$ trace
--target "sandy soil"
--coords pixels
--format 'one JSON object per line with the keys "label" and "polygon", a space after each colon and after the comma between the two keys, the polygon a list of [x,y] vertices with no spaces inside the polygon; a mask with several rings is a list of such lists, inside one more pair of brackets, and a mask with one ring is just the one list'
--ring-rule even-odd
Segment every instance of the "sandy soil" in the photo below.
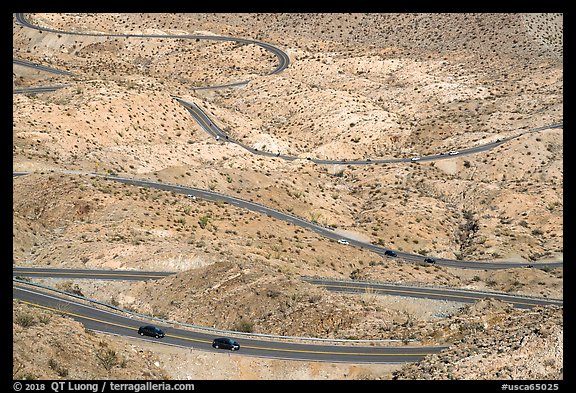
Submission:
{"label": "sandy soil", "polygon": [[[83,294],[145,313],[230,329],[247,320],[257,332],[347,338],[416,337],[440,341],[454,338],[426,335],[425,330],[464,312],[461,304],[382,296],[333,294],[300,281],[300,275],[318,275],[482,289],[563,298],[563,269],[520,269],[481,271],[412,265],[339,244],[272,218],[229,206],[110,182],[97,177],[63,174],[62,169],[111,173],[205,188],[252,200],[332,227],[338,232],[398,250],[442,257],[475,260],[553,261],[563,259],[563,128],[525,134],[490,151],[433,162],[360,166],[312,165],[305,157],[337,159],[412,157],[475,146],[563,120],[563,16],[556,14],[34,14],[29,17],[38,24],[71,31],[133,34],[224,35],[261,40],[278,46],[290,54],[291,66],[279,75],[269,75],[277,60],[258,46],[227,42],[157,38],[91,37],[41,32],[13,25],[13,56],[71,71],[74,76],[57,76],[14,65],[14,87],[69,84],[55,93],[13,96],[13,170],[35,172],[13,180],[13,265],[176,271],[178,275],[154,282],[126,284],[45,280],[64,289],[76,286]],[[224,378],[216,364],[235,370],[231,379],[390,379],[396,366],[372,366],[308,364],[238,357],[172,348],[144,348],[132,339],[106,338],[126,351],[151,351],[156,357],[147,376],[124,368],[117,378]],[[200,105],[230,135],[256,148],[304,158],[291,162],[260,157],[209,137],[172,95]],[[220,301],[234,301],[244,314],[227,318],[220,309],[212,315],[206,311]],[[195,91],[190,88],[250,79],[243,88]],[[28,358],[30,375],[53,377],[54,369]],[[23,359],[27,346],[17,329],[13,359]],[[103,375],[95,365],[73,376]],[[462,370],[474,370],[480,362],[462,362]],[[440,368],[430,378],[448,378],[447,371]],[[469,378],[486,374],[467,371],[456,375]],[[172,361],[182,365],[175,369],[162,366]],[[561,353],[547,363],[553,370]],[[212,278],[211,271],[219,272],[222,280]],[[142,301],[142,293],[158,294]]]}

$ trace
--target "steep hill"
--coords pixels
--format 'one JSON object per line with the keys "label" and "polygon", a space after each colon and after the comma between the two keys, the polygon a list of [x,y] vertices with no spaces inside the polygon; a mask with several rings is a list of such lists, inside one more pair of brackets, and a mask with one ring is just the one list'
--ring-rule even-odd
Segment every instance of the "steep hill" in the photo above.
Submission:
{"label": "steep hill", "polygon": [[[563,297],[563,269],[513,269],[490,271],[414,265],[340,244],[270,217],[225,204],[189,199],[182,195],[114,183],[96,176],[61,173],[66,170],[116,174],[204,188],[255,201],[333,228],[338,233],[398,250],[440,257],[482,261],[510,260],[528,263],[563,260],[563,127],[519,135],[525,131],[563,121],[563,14],[378,14],[280,13],[106,14],[36,13],[28,16],[36,24],[66,31],[91,32],[100,36],[67,35],[13,26],[13,56],[71,72],[71,76],[60,76],[13,65],[14,87],[61,84],[69,85],[50,94],[15,94],[13,98],[13,170],[35,172],[13,180],[13,265],[174,271],[178,274],[159,281],[135,283],[42,281],[63,288],[75,285],[87,296],[146,313],[188,323],[277,334],[348,338],[417,338],[426,343],[451,343],[449,352],[406,368],[338,368],[316,363],[290,373],[292,366],[251,359],[228,363],[238,378],[393,378],[431,378],[561,378],[563,320],[559,309],[511,310],[493,301],[466,308],[458,303],[383,296],[334,294],[301,281],[300,276],[309,275],[442,285],[553,297]],[[134,353],[141,343],[79,332],[86,370],[71,364],[72,355],[56,358],[57,343],[39,334],[48,357],[27,356],[35,329],[62,317],[37,314],[30,328],[15,324],[14,364],[27,364],[17,375],[51,378],[66,368],[71,378],[177,378],[185,376],[221,377],[210,353],[193,363],[175,350],[158,351],[187,365],[177,371],[154,365],[156,357]],[[306,157],[327,159],[404,158],[436,154],[476,146],[511,136],[519,136],[485,153],[451,156],[444,160],[358,166],[312,164]],[[240,147],[212,139],[173,97],[196,103],[230,136],[258,149],[301,157],[294,161],[255,156]],[[256,44],[164,37],[149,38],[108,36],[104,34],[221,35],[266,41],[289,53],[291,65],[280,74],[270,75],[278,60]],[[113,349],[128,366],[102,370],[96,353]],[[250,83],[231,89],[193,89],[244,80]],[[68,320],[59,328],[77,333],[81,326]],[[230,315],[218,305],[231,303],[238,312]],[[23,305],[14,305],[15,315],[28,312]],[[530,356],[542,362],[534,368]]]}

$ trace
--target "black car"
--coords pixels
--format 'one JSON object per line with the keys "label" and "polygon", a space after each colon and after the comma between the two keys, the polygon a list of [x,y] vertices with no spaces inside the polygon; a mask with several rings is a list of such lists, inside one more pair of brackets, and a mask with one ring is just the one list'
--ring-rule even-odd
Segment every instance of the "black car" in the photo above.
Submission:
{"label": "black car", "polygon": [[143,336],[145,335],[157,338],[161,338],[165,337],[165,333],[160,329],[154,326],[153,326],[147,325],[149,326],[143,326],[139,328],[138,333],[139,334]]}
{"label": "black car", "polygon": [[217,349],[228,349],[234,351],[236,351],[240,349],[240,345],[234,340],[230,338],[227,338],[224,337],[220,338],[216,338],[213,340],[212,347],[216,348]]}
{"label": "black car", "polygon": [[391,250],[386,250],[384,254],[385,255],[395,257],[397,256],[397,253]]}
{"label": "black car", "polygon": [[435,264],[436,263],[435,259],[428,257],[424,259],[424,262],[432,264]]}

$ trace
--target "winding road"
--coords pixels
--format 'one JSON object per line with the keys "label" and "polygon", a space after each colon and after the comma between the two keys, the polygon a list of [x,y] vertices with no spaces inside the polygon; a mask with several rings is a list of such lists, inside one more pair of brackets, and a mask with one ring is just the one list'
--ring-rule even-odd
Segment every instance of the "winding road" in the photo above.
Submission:
{"label": "winding road", "polygon": [[[13,298],[19,299],[22,303],[69,316],[85,325],[87,329],[99,332],[126,336],[169,345],[211,351],[217,351],[211,347],[212,341],[220,332],[197,331],[177,327],[171,324],[162,325],[154,321],[154,325],[165,331],[166,337],[159,341],[152,338],[142,338],[136,334],[139,327],[151,323],[148,320],[105,310],[58,294],[49,294],[29,287],[25,284],[15,283],[13,287]],[[322,343],[307,343],[242,336],[230,332],[229,336],[234,337],[241,343],[242,349],[230,355],[251,356],[280,359],[314,361],[357,363],[394,363],[415,362],[428,355],[438,353],[448,346],[413,346],[403,345],[399,346],[377,345],[338,345]]]}
{"label": "winding road", "polygon": [[[405,346],[395,347],[374,345],[366,346],[291,343],[244,336],[241,340],[242,350],[237,354],[285,359],[361,363],[392,363],[416,361],[427,355],[440,352],[446,346]],[[137,337],[135,331],[145,322],[117,312],[111,312],[58,294],[50,294],[14,280],[13,297],[27,304],[65,314],[81,322],[89,329],[103,332]],[[362,248],[383,256],[388,249],[337,234],[334,230],[258,203],[211,191],[178,185],[117,176],[106,176],[90,172],[72,171],[61,171],[69,173],[102,176],[106,179],[139,187],[154,188],[197,197],[205,200],[225,202],[238,207],[273,217],[315,232],[332,240],[347,239],[350,246]],[[337,291],[370,291],[405,296],[458,299],[464,302],[472,302],[485,295],[454,289],[437,289],[369,283],[333,281],[320,278],[304,278],[310,282]],[[23,13],[15,13],[16,22],[25,27],[51,33],[86,36],[195,39],[237,42],[258,45],[278,58],[278,64],[269,74],[281,73],[290,63],[288,55],[277,47],[259,41],[229,37],[194,35],[104,34],[69,32],[36,26],[29,22]],[[217,126],[199,106],[174,96],[175,100],[185,107],[204,130],[216,139],[236,144],[255,154],[290,160],[303,159],[278,152],[260,151],[233,139]],[[168,335],[161,342],[166,344],[210,350],[214,333],[197,332],[172,326],[162,326]],[[68,275],[75,274],[81,278],[134,280],[143,279],[158,279],[172,273],[149,272],[59,271],[51,274]],[[506,262],[466,261],[437,258],[436,265],[468,269],[502,269],[528,267],[525,262]],[[482,145],[460,150],[459,154],[474,154],[492,149],[507,141],[527,133],[563,127],[562,121],[550,125],[523,131],[516,135]],[[306,159],[317,164],[367,165],[380,163],[415,162],[412,158],[389,159],[341,160],[323,160],[307,157]],[[505,294],[500,294],[517,307],[531,307],[544,304],[562,305],[561,299],[519,298]],[[73,75],[69,72],[55,69],[14,58],[14,64],[64,75]],[[66,85],[14,89],[14,94],[51,92]],[[397,251],[397,258],[407,262],[423,263],[426,256]],[[250,81],[240,81],[216,86],[197,86],[194,90],[238,87],[246,84]],[[13,275],[40,275],[40,271],[14,267]],[[533,263],[530,267],[555,268],[564,265],[560,262]],[[419,157],[418,161],[428,161],[452,158],[444,154]],[[13,177],[27,175],[29,172],[13,172]]]}
{"label": "winding road", "polygon": [[[563,299],[538,297],[500,292],[441,287],[425,285],[409,285],[386,282],[345,279],[336,279],[324,277],[302,277],[303,281],[323,287],[331,291],[340,292],[366,294],[381,294],[397,296],[422,298],[452,301],[466,303],[473,303],[484,298],[492,298],[504,301],[518,308],[530,308],[536,306],[554,305],[563,306]],[[53,278],[70,279],[122,280],[133,281],[161,279],[178,273],[176,272],[128,270],[78,269],[19,267],[13,267],[13,277]]]}
{"label": "winding road", "polygon": [[[153,188],[196,197],[200,199],[216,202],[224,202],[237,207],[275,218],[311,231],[332,240],[345,239],[349,242],[349,246],[353,246],[373,252],[383,257],[399,259],[403,261],[422,264],[426,264],[425,259],[429,256],[400,251],[396,251],[397,257],[386,256],[385,252],[390,249],[369,243],[363,242],[338,233],[333,229],[288,213],[280,211],[262,204],[213,191],[181,185],[165,183],[149,180],[99,174],[93,172],[71,171],[60,171],[66,173],[79,175],[100,176],[108,180],[145,188]],[[488,270],[518,268],[535,268],[550,269],[563,266],[563,261],[553,262],[542,262],[536,263],[497,261],[492,262],[484,261],[473,261],[455,260],[443,258],[435,258],[435,265],[457,268]],[[13,176],[26,176],[29,172],[13,172]]]}
{"label": "winding road", "polygon": [[[225,142],[233,143],[256,155],[275,157],[289,161],[293,161],[299,159],[303,159],[301,157],[259,150],[250,146],[233,139],[220,128],[215,123],[197,104],[188,102],[174,95],[173,98],[186,108],[203,129],[210,135],[219,140]],[[446,159],[453,159],[452,155],[440,153],[426,156],[421,156],[414,160],[413,157],[378,159],[380,158],[368,159],[349,160],[343,159],[320,159],[306,156],[306,160],[316,164],[327,165],[364,165],[381,164],[404,163],[413,163],[431,161],[436,161]],[[459,150],[457,155],[468,155],[488,151],[508,141],[518,138],[527,133],[537,132],[549,129],[562,128],[564,122],[559,122],[548,125],[521,131],[515,135],[503,138],[483,144]]]}

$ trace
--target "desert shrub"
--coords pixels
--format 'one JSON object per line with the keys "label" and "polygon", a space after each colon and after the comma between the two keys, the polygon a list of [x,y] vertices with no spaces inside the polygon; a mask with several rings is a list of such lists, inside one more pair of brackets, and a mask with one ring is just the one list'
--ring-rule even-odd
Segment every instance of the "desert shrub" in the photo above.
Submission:
{"label": "desert shrub", "polygon": [[205,228],[207,225],[210,217],[208,216],[203,216],[199,219],[198,223],[202,229],[206,229]]}
{"label": "desert shrub", "polygon": [[35,324],[35,320],[33,316],[28,314],[20,314],[19,316],[18,314],[14,320],[17,324],[23,327],[29,327],[34,325]]}
{"label": "desert shrub", "polygon": [[115,351],[111,349],[103,349],[96,352],[96,356],[99,362],[106,370],[110,370],[111,369],[118,364],[118,357],[116,351]]}
{"label": "desert shrub", "polygon": [[65,368],[60,365],[57,361],[52,358],[51,357],[48,363],[49,367],[57,373],[60,377],[67,377],[68,375],[68,369]]}
{"label": "desert shrub", "polygon": [[244,332],[249,333],[253,332],[254,323],[246,320],[247,319],[242,318],[236,322],[232,327],[232,330],[240,332]]}

